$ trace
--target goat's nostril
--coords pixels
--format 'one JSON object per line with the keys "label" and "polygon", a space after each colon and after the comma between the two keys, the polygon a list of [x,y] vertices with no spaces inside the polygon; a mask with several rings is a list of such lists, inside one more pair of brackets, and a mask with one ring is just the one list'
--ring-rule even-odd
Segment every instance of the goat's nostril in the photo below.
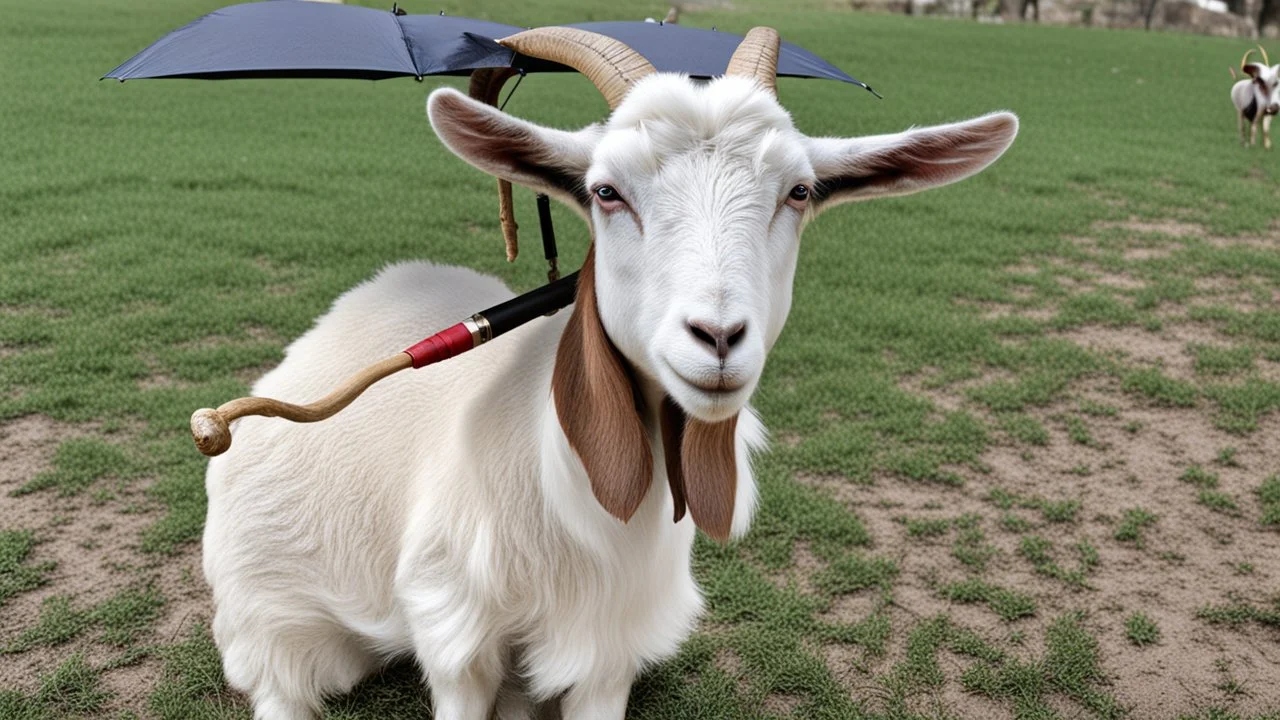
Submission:
{"label": "goat's nostril", "polygon": [[739,322],[727,328],[696,320],[689,320],[688,325],[690,333],[701,343],[710,349],[714,349],[718,357],[722,360],[726,358],[732,348],[741,341],[745,334],[745,323]]}
{"label": "goat's nostril", "polygon": [[691,334],[700,342],[712,348],[717,348],[717,343],[715,336],[711,327],[703,323],[695,321],[690,321],[688,325]]}
{"label": "goat's nostril", "polygon": [[731,348],[737,345],[742,340],[745,335],[745,323],[740,322],[727,329],[727,345]]}

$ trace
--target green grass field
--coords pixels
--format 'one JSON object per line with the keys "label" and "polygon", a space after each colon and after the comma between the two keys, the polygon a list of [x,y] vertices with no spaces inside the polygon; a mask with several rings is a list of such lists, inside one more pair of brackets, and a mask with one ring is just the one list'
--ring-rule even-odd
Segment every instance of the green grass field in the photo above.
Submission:
{"label": "green grass field", "polygon": [[[833,83],[781,80],[780,97],[807,134],[872,134],[1010,108],[1023,119],[1019,141],[993,169],[952,189],[831,211],[804,236],[793,312],[754,401],[774,437],[757,470],[764,498],[754,531],[734,546],[699,540],[695,567],[710,604],[702,629],[674,659],[643,676],[631,699],[631,718],[1280,718],[1280,302],[1280,155],[1238,146],[1227,72],[1247,43],[1198,37],[902,18],[746,0],[685,11],[682,23],[741,32],[764,23],[873,85],[886,99]],[[0,0],[0,551],[0,718],[249,718],[245,700],[226,688],[207,629],[211,609],[199,566],[204,464],[185,429],[191,410],[238,397],[339,294],[391,262],[418,257],[491,271],[520,291],[537,285],[544,270],[532,251],[510,266],[503,261],[492,180],[453,158],[434,138],[422,108],[427,91],[446,81],[97,81],[98,77],[167,31],[223,4],[216,1],[63,2],[50,6]],[[525,25],[662,15],[659,3],[448,1],[438,7],[408,0],[410,13],[440,10]],[[539,122],[572,128],[602,118],[605,104],[581,77],[529,77],[507,110]],[[428,699],[411,665],[396,665],[328,706],[329,719],[429,717]],[[577,265],[587,232],[570,213],[556,210],[563,263]],[[517,210],[528,239],[536,225],[531,194],[517,189]]]}

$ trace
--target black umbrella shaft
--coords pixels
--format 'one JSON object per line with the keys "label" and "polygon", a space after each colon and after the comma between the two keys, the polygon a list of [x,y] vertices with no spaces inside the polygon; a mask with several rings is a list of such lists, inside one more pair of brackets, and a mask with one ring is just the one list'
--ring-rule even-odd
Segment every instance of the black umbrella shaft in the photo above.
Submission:
{"label": "black umbrella shaft", "polygon": [[492,330],[492,337],[496,338],[506,332],[537,318],[559,310],[573,303],[576,292],[578,271],[541,287],[478,313],[487,320]]}

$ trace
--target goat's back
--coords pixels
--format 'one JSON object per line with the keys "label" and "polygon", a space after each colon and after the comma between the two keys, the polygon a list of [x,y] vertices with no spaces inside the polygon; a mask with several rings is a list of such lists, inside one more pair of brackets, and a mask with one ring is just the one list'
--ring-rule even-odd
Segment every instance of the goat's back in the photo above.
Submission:
{"label": "goat's back", "polygon": [[[427,496],[441,510],[483,502],[485,472],[474,467],[475,477],[462,477],[476,461],[465,449],[479,437],[506,443],[499,454],[536,454],[536,437],[527,431],[550,384],[535,380],[548,375],[565,313],[508,333],[502,340],[436,366],[404,371],[373,386],[344,411],[321,423],[295,424],[271,417],[239,420],[232,449],[210,462],[206,481],[209,503],[205,535],[205,570],[217,601],[231,592],[277,593],[276,602],[261,604],[288,614],[316,612],[343,624],[391,621],[395,568],[410,512]],[[302,402],[314,401],[356,371],[472,314],[513,296],[498,280],[464,269],[417,262],[393,266],[339,298],[328,313],[288,348],[284,361],[255,384],[252,394]],[[351,627],[374,636],[384,634],[377,628]]]}

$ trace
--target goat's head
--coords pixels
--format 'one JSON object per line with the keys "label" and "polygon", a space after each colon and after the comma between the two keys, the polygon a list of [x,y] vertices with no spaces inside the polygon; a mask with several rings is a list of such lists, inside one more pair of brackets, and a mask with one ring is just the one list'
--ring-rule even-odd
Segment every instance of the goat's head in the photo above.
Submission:
{"label": "goat's head", "polygon": [[1280,114],[1280,64],[1270,65],[1265,49],[1258,47],[1263,59],[1262,63],[1250,63],[1249,58],[1254,52],[1251,48],[1243,57],[1241,63],[1241,71],[1252,79],[1252,87],[1256,99],[1257,107],[1262,114],[1275,115]]}
{"label": "goat's head", "polygon": [[613,111],[607,123],[572,132],[537,127],[446,88],[432,93],[427,108],[435,131],[452,151],[483,171],[558,197],[589,221],[594,239],[579,280],[578,299],[558,354],[553,388],[560,421],[589,474],[597,499],[613,515],[628,520],[647,492],[652,472],[648,433],[637,412],[637,385],[657,386],[666,397],[660,412],[677,519],[687,504],[698,526],[720,539],[746,525],[734,523],[734,423],[760,379],[766,356],[788,318],[801,231],[819,212],[844,202],[906,194],[960,180],[985,168],[1008,148],[1018,128],[1016,116],[1006,113],[891,135],[847,139],[806,137],[797,130],[773,91],[780,40],[772,29],[756,28],[739,47],[724,77],[700,84],[680,75],[657,73],[645,59],[617,41],[569,28],[542,28],[502,41],[522,54],[551,59],[580,69],[603,91]]}

